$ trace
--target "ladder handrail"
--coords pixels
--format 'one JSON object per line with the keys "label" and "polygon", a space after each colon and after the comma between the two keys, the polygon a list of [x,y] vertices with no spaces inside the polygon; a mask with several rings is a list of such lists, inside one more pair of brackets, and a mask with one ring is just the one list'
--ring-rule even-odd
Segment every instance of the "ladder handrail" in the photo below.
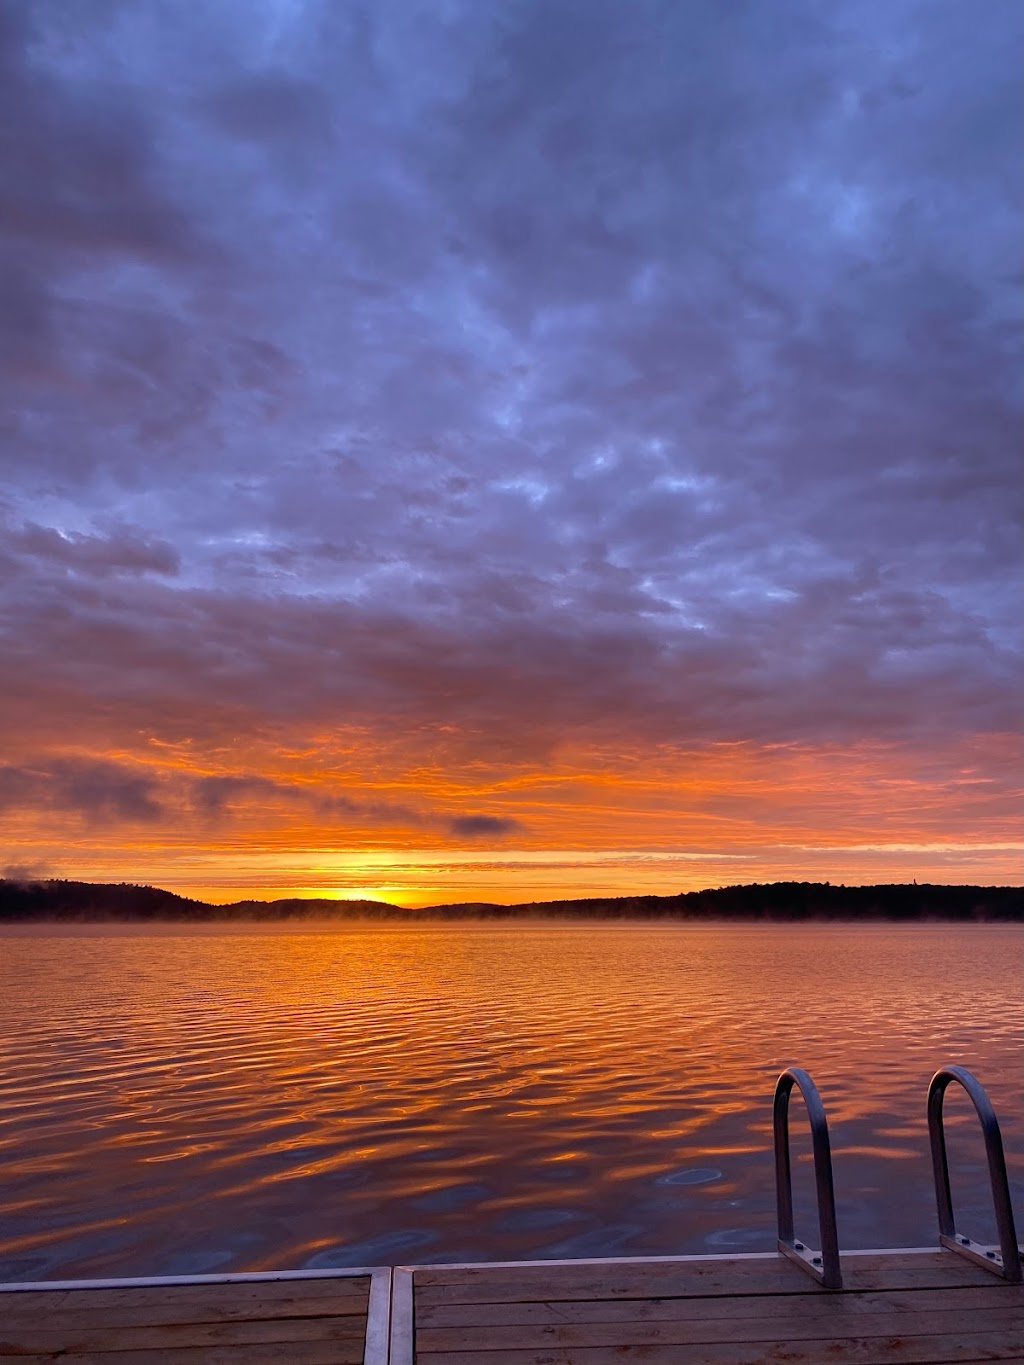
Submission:
{"label": "ladder handrail", "polygon": [[[1014,1283],[1022,1281],[1021,1259],[1017,1242],[1004,1152],[999,1124],[993,1106],[983,1086],[971,1072],[960,1066],[948,1065],[937,1071],[929,1084],[927,1110],[941,1245],[964,1255]],[[986,1150],[992,1195],[999,1237],[999,1252],[974,1242],[956,1231],[953,1210],[943,1119],[943,1103],[947,1088],[954,1080],[960,1084],[972,1100],[981,1124]]]}
{"label": "ladder handrail", "polygon": [[[778,1249],[809,1271],[826,1288],[839,1290],[842,1286],[830,1142],[825,1109],[816,1085],[808,1073],[799,1067],[791,1067],[779,1076],[775,1091],[773,1117],[777,1205]],[[795,1239],[794,1229],[789,1131],[789,1098],[795,1085],[804,1098],[811,1129],[821,1250],[819,1255]]]}

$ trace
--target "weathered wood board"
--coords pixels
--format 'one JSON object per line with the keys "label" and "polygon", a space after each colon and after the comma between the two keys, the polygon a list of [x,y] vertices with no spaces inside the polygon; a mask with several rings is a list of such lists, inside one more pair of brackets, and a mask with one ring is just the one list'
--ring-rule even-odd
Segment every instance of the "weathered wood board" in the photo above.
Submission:
{"label": "weathered wood board", "polygon": [[59,1361],[67,1365],[242,1365],[284,1360],[291,1365],[385,1365],[386,1347],[387,1286],[382,1304],[385,1337],[375,1363],[366,1349],[372,1275],[264,1278],[185,1283],[136,1282],[94,1287],[15,1289],[0,1294],[0,1363],[24,1365]]}
{"label": "weathered wood board", "polygon": [[843,1257],[843,1291],[825,1291],[791,1261],[778,1257],[636,1262],[605,1262],[409,1268],[396,1273],[396,1286],[411,1284],[410,1329],[393,1337],[391,1365],[603,1365],[632,1361],[656,1365],[807,1365],[817,1362],[855,1362],[859,1365],[946,1365],[955,1362],[1024,1361],[1024,1286],[1010,1285],[953,1253],[939,1251],[925,1254],[883,1253]]}

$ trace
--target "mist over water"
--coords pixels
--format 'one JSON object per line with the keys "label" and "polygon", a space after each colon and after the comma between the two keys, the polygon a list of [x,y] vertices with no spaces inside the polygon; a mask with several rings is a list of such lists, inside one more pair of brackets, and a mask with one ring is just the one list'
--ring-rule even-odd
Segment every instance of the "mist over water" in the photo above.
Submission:
{"label": "mist over water", "polygon": [[[470,1260],[771,1250],[775,1242],[770,1102],[777,1073],[788,1064],[805,1065],[819,1083],[830,1119],[842,1247],[924,1245],[937,1237],[923,1102],[929,1077],[942,1062],[964,1063],[987,1085],[1002,1123],[1019,1222],[1024,1216],[1024,927],[593,924],[199,928],[43,928],[3,930],[0,950],[0,1279],[15,1280]],[[994,1239],[982,1143],[966,1097],[951,1089],[946,1106],[958,1221],[973,1235]],[[815,1241],[808,1142],[800,1103],[794,1103],[798,1229]]]}

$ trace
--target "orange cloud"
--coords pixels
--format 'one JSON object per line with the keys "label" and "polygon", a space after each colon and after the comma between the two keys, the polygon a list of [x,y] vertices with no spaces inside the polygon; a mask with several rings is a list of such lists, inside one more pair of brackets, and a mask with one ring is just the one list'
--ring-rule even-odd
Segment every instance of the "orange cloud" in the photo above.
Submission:
{"label": "orange cloud", "polygon": [[732,882],[798,879],[858,882],[897,880],[1011,882],[1018,879],[1021,847],[1015,819],[1013,774],[1020,755],[1007,737],[979,738],[944,754],[870,743],[848,748],[724,743],[686,750],[661,745],[651,753],[604,747],[562,747],[546,765],[418,762],[382,756],[366,737],[347,736],[343,744],[244,746],[233,767],[201,763],[192,746],[145,742],[137,750],[59,758],[0,769],[0,801],[12,862],[75,878],[148,881],[214,901],[291,895],[366,896],[409,905],[454,900],[523,901],[578,896],[673,892]]}

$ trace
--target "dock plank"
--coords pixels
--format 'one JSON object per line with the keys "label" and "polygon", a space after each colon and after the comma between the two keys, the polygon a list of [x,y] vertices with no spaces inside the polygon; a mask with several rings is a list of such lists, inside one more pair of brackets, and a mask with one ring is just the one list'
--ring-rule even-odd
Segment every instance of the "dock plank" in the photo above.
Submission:
{"label": "dock plank", "polygon": [[[857,1338],[811,1342],[778,1341],[750,1347],[704,1348],[690,1359],[700,1365],[821,1365],[825,1362],[854,1365],[974,1365],[978,1362],[1019,1362],[1021,1347],[1007,1347],[997,1333],[958,1339],[943,1337],[866,1341]],[[641,1346],[570,1350],[460,1352],[418,1356],[418,1365],[618,1365],[622,1361],[656,1365],[688,1365],[677,1346]]]}
{"label": "dock plank", "polygon": [[[335,1300],[325,1297],[244,1301],[240,1303],[221,1300],[159,1303],[147,1306],[138,1306],[129,1301],[116,1307],[116,1319],[122,1327],[137,1327],[197,1323],[233,1322],[266,1319],[316,1318],[323,1317],[354,1318],[365,1317],[368,1298],[364,1296],[342,1296]],[[72,1302],[62,1309],[43,1311],[30,1302],[23,1304],[16,1301],[13,1307],[0,1302],[0,1320],[8,1330],[14,1326],[32,1325],[44,1319],[50,1328],[101,1325],[111,1320],[112,1308]]]}
{"label": "dock plank", "polygon": [[[696,1320],[700,1319],[783,1318],[792,1315],[791,1295],[763,1295],[728,1297],[596,1300],[565,1300],[552,1295],[549,1301],[429,1305],[417,1302],[417,1324],[422,1328],[488,1324],[527,1325],[539,1323]],[[800,1314],[808,1320],[883,1311],[924,1312],[938,1307],[977,1312],[1006,1306],[1006,1287],[993,1281],[984,1287],[859,1292],[836,1295],[809,1294]]]}
{"label": "dock plank", "polygon": [[[358,1317],[335,1318],[331,1315],[309,1319],[281,1318],[220,1323],[192,1323],[125,1326],[119,1320],[103,1325],[52,1328],[45,1318],[33,1327],[22,1327],[17,1334],[19,1348],[44,1353],[62,1350],[69,1352],[107,1352],[124,1350],[244,1344],[258,1342],[297,1343],[313,1340],[364,1339],[366,1322]],[[7,1349],[8,1327],[6,1323],[0,1329],[0,1348]]]}
{"label": "dock plank", "polygon": [[[418,1328],[417,1352],[489,1351],[501,1348],[538,1349],[548,1346],[635,1346],[651,1344],[696,1345],[771,1341],[783,1336],[792,1341],[851,1336],[861,1339],[948,1335],[954,1337],[972,1328],[968,1315],[959,1310],[918,1313],[886,1313],[864,1314],[851,1326],[849,1314],[836,1315],[832,1322],[821,1316],[804,1318],[800,1303],[794,1303],[787,1320],[779,1317],[688,1321],[684,1320],[598,1322],[570,1324],[506,1325],[489,1324],[468,1328]],[[1021,1329],[1016,1345],[1024,1350],[1024,1318],[1016,1308],[988,1309],[985,1326],[991,1330]]]}
{"label": "dock plank", "polygon": [[259,1302],[300,1296],[304,1299],[368,1297],[370,1278],[364,1275],[349,1277],[284,1278],[253,1281],[240,1280],[163,1285],[145,1282],[109,1287],[102,1285],[55,1290],[15,1289],[0,1296],[0,1308],[7,1312],[19,1302],[31,1301],[34,1307],[45,1312],[61,1309],[87,1295],[89,1306],[102,1308],[128,1305],[143,1306],[168,1303],[189,1304]]}
{"label": "dock plank", "polygon": [[[110,1353],[74,1353],[15,1355],[0,1354],[2,1365],[110,1365],[273,1365],[282,1361],[281,1344],[274,1344],[184,1349],[135,1350]],[[287,1365],[363,1365],[363,1349],[360,1343],[319,1342],[315,1343],[301,1343],[287,1351]]]}

